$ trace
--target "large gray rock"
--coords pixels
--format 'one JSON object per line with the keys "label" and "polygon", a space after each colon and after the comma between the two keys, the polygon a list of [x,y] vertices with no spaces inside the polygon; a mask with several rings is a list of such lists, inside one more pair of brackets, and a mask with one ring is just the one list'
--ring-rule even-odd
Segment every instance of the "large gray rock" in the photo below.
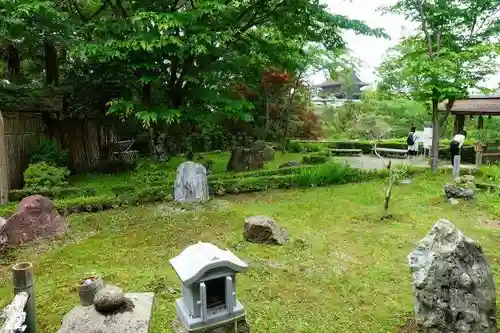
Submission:
{"label": "large gray rock", "polygon": [[149,333],[149,325],[151,318],[154,297],[153,293],[128,293],[124,296],[131,302],[131,306],[119,312],[108,315],[104,315],[100,313],[92,306],[77,306],[63,317],[61,328],[57,331],[60,333]]}
{"label": "large gray rock", "polygon": [[275,156],[275,151],[272,147],[268,146],[265,146],[262,152],[264,161],[270,161],[274,160]]}
{"label": "large gray rock", "polygon": [[209,198],[209,191],[206,168],[202,165],[194,162],[189,161],[182,163],[178,168],[174,188],[174,200],[179,203],[190,203],[207,201]]}
{"label": "large gray rock", "polygon": [[253,216],[245,219],[244,230],[244,239],[250,242],[265,244],[282,245],[288,242],[289,240],[288,232],[284,229],[278,226],[276,222],[273,218],[266,216]]}
{"label": "large gray rock", "polygon": [[476,189],[475,180],[473,176],[462,176],[454,180],[453,183],[447,184],[444,187],[445,194],[448,199],[453,198],[457,198],[472,199],[475,197]]}
{"label": "large gray rock", "polygon": [[440,220],[432,228],[428,235],[420,241],[417,247],[408,257],[409,264],[412,270],[416,322],[420,333],[496,333],[496,293],[494,279],[488,261],[481,248],[475,241],[466,236],[450,222],[446,220]]}
{"label": "large gray rock", "polygon": [[112,285],[106,285],[97,292],[94,298],[94,305],[97,311],[104,314],[113,312],[117,310],[122,307],[125,302],[125,297],[122,289],[116,286]]}
{"label": "large gray rock", "polygon": [[231,152],[231,155],[226,168],[229,171],[238,172],[254,170],[259,170],[264,168],[264,162],[263,151],[259,150],[240,147],[234,147]]}

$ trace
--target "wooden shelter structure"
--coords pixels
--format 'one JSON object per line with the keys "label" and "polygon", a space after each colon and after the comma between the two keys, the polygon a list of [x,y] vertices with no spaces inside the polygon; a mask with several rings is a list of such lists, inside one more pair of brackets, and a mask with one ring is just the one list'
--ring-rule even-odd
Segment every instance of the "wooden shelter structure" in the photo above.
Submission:
{"label": "wooden shelter structure", "polygon": [[[467,99],[456,100],[451,107],[450,112],[454,118],[453,133],[454,135],[464,129],[465,120],[467,116],[473,119],[473,118],[477,119],[477,128],[481,130],[484,128],[484,117],[500,116],[500,93],[496,94],[486,95],[470,95]],[[484,142],[476,145],[476,165],[479,166],[483,163],[483,158],[488,157],[500,157],[500,151],[487,150],[489,149],[487,148],[500,147],[500,142],[492,142],[488,143]],[[440,104],[439,108],[441,112],[446,112],[448,106],[446,102]]]}

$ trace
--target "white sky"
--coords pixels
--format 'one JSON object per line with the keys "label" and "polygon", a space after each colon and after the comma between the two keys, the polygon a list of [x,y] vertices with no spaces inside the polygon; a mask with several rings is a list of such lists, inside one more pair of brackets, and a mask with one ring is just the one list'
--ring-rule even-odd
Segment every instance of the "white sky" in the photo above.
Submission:
{"label": "white sky", "polygon": [[[374,72],[376,67],[380,64],[386,51],[397,43],[400,38],[411,33],[416,26],[413,22],[406,21],[404,17],[393,15],[384,15],[376,10],[380,7],[393,4],[398,0],[323,0],[328,6],[331,12],[348,16],[350,18],[356,19],[364,21],[372,28],[383,28],[392,40],[362,36],[349,32],[344,33],[344,38],[355,57],[359,58],[362,62],[359,74],[360,79],[367,83],[371,83],[376,82],[377,78]],[[486,81],[489,88],[496,88],[500,79],[500,74]],[[313,78],[314,83],[320,83],[325,79],[322,75],[318,75]]]}

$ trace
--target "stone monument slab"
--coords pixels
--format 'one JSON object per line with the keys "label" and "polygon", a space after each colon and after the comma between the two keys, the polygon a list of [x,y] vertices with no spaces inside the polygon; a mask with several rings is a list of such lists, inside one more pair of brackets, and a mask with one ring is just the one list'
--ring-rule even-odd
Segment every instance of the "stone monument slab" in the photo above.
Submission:
{"label": "stone monument slab", "polygon": [[191,203],[208,201],[209,197],[209,191],[206,168],[202,164],[189,161],[181,164],[177,170],[177,174],[174,186],[174,200],[179,203]]}
{"label": "stone monument slab", "polygon": [[64,316],[61,327],[57,333],[100,333],[104,332],[109,333],[148,333],[150,324],[154,300],[154,293],[126,293],[125,298],[129,300],[133,306],[130,306],[123,310],[107,315],[100,314],[93,306],[77,306]]}

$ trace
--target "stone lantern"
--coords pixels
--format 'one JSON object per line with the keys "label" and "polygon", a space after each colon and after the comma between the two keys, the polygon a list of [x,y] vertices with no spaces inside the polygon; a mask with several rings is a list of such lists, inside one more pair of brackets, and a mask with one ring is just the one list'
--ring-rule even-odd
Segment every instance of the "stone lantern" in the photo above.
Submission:
{"label": "stone lantern", "polygon": [[212,332],[216,333],[233,332],[250,332],[245,319],[246,310],[236,297],[236,273],[248,271],[248,265],[228,250],[222,250],[212,244],[200,242],[186,248],[176,257],[169,260],[181,281],[181,297],[175,301],[177,318],[172,322],[175,333],[200,332]]}

